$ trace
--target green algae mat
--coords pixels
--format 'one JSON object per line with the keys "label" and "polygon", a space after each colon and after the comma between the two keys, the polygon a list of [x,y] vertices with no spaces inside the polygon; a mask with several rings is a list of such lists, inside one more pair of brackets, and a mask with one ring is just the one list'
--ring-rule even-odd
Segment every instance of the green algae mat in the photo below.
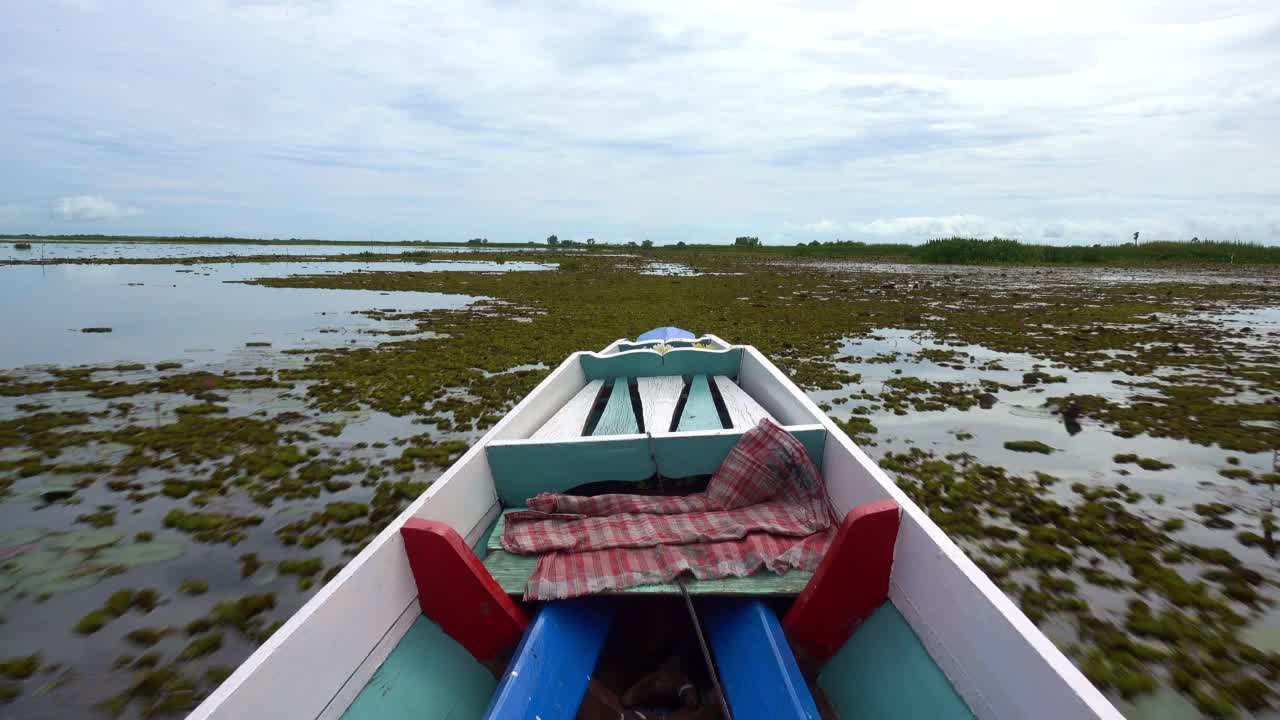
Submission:
{"label": "green algae mat", "polygon": [[[180,715],[189,710],[478,437],[570,353],[670,324],[757,346],[845,428],[1106,693],[1138,716],[1150,697],[1174,698],[1196,712],[1221,717],[1280,708],[1280,624],[1271,615],[1280,574],[1271,497],[1280,476],[1280,276],[1262,269],[1115,270],[910,267],[692,250],[628,255],[539,253],[561,269],[541,272],[379,272],[375,255],[353,272],[288,275],[301,267],[281,261],[278,276],[255,281],[268,288],[362,290],[379,294],[378,307],[352,306],[382,340],[374,346],[262,350],[236,365],[114,363],[108,366],[0,369],[0,634],[5,638],[0,695],[8,713]],[[409,312],[393,309],[425,291],[474,297],[466,308]],[[505,260],[501,255],[430,253],[430,260]],[[97,699],[84,700],[90,675]],[[682,275],[660,274],[674,261]]]}

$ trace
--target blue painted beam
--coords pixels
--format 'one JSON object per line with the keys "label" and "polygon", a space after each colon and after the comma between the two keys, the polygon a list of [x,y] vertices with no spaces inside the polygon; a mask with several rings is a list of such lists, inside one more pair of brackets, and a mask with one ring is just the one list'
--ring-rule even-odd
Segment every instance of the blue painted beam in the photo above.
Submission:
{"label": "blue painted beam", "polygon": [[820,720],[819,712],[786,638],[781,624],[774,612],[759,600],[739,600],[717,599],[699,602],[699,608],[729,706],[735,720]]}
{"label": "blue painted beam", "polygon": [[581,598],[548,603],[542,608],[522,639],[484,717],[489,720],[573,720],[577,713],[617,607],[612,601],[604,598]]}

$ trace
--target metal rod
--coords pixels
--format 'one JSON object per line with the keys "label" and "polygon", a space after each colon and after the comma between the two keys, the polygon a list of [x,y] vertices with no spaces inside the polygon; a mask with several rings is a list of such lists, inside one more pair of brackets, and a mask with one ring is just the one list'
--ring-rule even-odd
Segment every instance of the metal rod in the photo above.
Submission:
{"label": "metal rod", "polygon": [[706,666],[718,697],[725,720],[732,720],[732,714],[729,708],[723,688],[720,683],[718,676],[695,609],[693,603],[682,578],[676,577],[676,583],[680,590],[683,597],[698,639]]}

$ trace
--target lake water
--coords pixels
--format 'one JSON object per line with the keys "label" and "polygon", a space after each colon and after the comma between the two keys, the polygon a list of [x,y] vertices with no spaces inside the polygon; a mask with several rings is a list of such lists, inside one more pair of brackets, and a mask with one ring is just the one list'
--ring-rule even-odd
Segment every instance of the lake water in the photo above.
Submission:
{"label": "lake water", "polygon": [[[0,265],[0,321],[0,369],[36,364],[81,364],[178,361],[212,362],[225,360],[229,354],[376,341],[369,331],[401,328],[357,314],[361,310],[392,309],[408,312],[432,309],[464,307],[475,298],[434,293],[382,293],[370,291],[272,288],[241,284],[243,280],[300,273],[314,274],[363,270],[371,272],[508,271],[544,270],[552,266],[526,262],[389,262],[358,265],[347,262],[249,263],[214,263],[202,266],[154,264],[142,265]],[[84,333],[83,328],[111,327],[110,333]],[[249,342],[270,342],[271,348],[249,348]]]}
{"label": "lake water", "polygon": [[[538,251],[540,248],[523,248],[476,246],[439,246],[308,244],[289,245],[244,243],[194,244],[155,242],[56,242],[1,240],[0,245],[0,260],[92,259],[222,257],[275,255],[298,256],[352,255],[363,253],[388,254],[435,252],[517,252]],[[31,249],[18,249],[13,246],[18,242],[31,242]]]}

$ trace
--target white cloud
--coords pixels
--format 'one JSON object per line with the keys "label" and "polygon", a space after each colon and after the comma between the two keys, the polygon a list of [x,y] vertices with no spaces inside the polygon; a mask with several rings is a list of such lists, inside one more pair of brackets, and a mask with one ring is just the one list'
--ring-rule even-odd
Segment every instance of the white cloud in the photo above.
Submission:
{"label": "white cloud", "polygon": [[1253,240],[1274,243],[1280,242],[1280,213],[1272,212],[1255,216],[1118,217],[1109,219],[1029,218],[1001,219],[974,214],[894,217],[860,222],[835,222],[828,219],[798,226],[821,239],[835,238],[918,243],[934,238],[955,236],[985,238],[998,236],[1031,242],[1053,244],[1109,243],[1130,241],[1133,232],[1139,231],[1146,240],[1186,240],[1194,237],[1219,240]]}
{"label": "white cloud", "polygon": [[[994,0],[961,5],[945,0],[808,0],[739,4],[731,14],[710,0],[568,4],[327,0],[320,2],[214,0],[169,4],[17,4],[0,24],[0,84],[12,110],[0,114],[0,196],[26,201],[58,195],[71,182],[147,207],[137,231],[269,235],[536,238],[551,234],[728,242],[740,234],[848,232],[851,221],[866,225],[867,237],[1011,227],[1031,236],[1073,241],[1072,225],[1116,218],[1227,218],[1233,226],[1265,228],[1269,210],[1280,204],[1280,164],[1261,161],[1280,153],[1280,7],[1272,0],[1234,0],[1226,5],[1185,0],[1085,0],[1067,5]],[[174,201],[177,196],[210,198],[204,212]],[[165,178],[173,186],[140,183],[138,178]],[[789,226],[784,218],[819,219]]]}
{"label": "white cloud", "polygon": [[823,233],[835,231],[838,225],[830,220],[823,219],[818,221],[805,224],[803,227],[806,230],[817,233]]}
{"label": "white cloud", "polygon": [[81,195],[60,198],[55,204],[52,210],[53,215],[59,219],[67,221],[108,221],[142,214],[141,209],[130,207],[122,207],[100,196]]}

